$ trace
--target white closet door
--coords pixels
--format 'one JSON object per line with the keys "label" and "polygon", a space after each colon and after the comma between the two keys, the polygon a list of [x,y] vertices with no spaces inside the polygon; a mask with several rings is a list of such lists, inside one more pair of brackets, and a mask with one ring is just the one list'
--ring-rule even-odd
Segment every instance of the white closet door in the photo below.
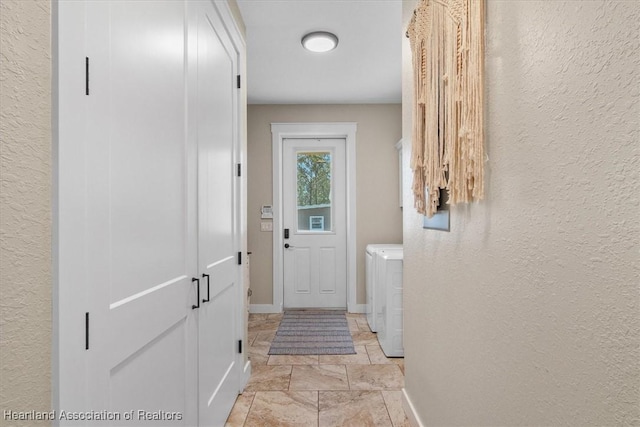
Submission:
{"label": "white closet door", "polygon": [[85,162],[87,207],[85,212],[86,226],[86,258],[78,261],[78,268],[85,266],[90,290],[89,405],[91,409],[107,410],[123,415],[133,410],[133,419],[108,422],[110,426],[142,424],[173,426],[197,424],[197,329],[195,312],[191,306],[197,301],[191,275],[197,272],[195,206],[196,194],[195,175],[188,172],[195,167],[195,151],[186,144],[185,3],[180,1],[91,1],[86,3],[87,31],[87,56],[90,60],[89,93],[86,97],[88,118]]}
{"label": "white closet door", "polygon": [[237,233],[238,211],[236,203],[237,179],[235,175],[235,152],[237,136],[237,93],[236,82],[238,53],[234,48],[215,9],[210,2],[200,2],[193,5],[196,9],[195,26],[192,30],[197,37],[197,91],[194,97],[196,101],[198,164],[198,248],[199,270],[201,277],[201,305],[198,310],[199,326],[199,426],[223,426],[239,391],[241,361],[238,351],[239,335],[237,321],[241,304],[239,288],[241,268],[238,262],[239,241]]}

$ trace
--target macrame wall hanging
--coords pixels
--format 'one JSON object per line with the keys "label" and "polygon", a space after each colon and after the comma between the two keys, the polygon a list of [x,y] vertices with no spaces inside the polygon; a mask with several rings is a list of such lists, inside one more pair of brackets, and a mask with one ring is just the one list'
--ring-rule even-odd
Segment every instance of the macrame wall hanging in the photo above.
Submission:
{"label": "macrame wall hanging", "polygon": [[414,204],[417,211],[430,217],[439,209],[441,189],[448,192],[448,204],[480,200],[484,197],[483,99],[484,11],[484,0],[420,0],[407,31],[413,57],[414,86],[413,125],[411,166],[413,173]]}

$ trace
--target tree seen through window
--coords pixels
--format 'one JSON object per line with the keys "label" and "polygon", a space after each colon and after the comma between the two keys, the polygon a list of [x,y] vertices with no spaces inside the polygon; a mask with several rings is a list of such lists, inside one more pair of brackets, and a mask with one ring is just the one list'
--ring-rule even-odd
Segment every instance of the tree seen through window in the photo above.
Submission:
{"label": "tree seen through window", "polygon": [[297,202],[298,206],[327,205],[331,203],[331,154],[328,152],[314,152],[312,153],[298,153],[297,158]]}

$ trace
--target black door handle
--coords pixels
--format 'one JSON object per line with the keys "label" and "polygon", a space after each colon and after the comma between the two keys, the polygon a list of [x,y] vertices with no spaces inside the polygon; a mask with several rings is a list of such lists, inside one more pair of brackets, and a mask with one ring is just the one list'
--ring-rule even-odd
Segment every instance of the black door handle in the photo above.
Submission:
{"label": "black door handle", "polygon": [[197,290],[197,303],[196,305],[192,305],[192,309],[196,309],[200,307],[200,283],[198,278],[192,278],[192,283],[195,282],[196,282]]}
{"label": "black door handle", "polygon": [[288,248],[293,247],[295,247],[287,243],[283,246],[288,249]]}
{"label": "black door handle", "polygon": [[211,301],[210,300],[210,275],[208,274],[202,274],[202,277],[207,279],[207,298],[202,300],[203,303]]}

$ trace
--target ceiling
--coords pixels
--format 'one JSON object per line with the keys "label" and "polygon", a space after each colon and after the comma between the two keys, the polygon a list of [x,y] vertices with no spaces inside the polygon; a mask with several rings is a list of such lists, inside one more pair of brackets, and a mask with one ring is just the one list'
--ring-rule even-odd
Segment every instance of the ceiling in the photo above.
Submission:
{"label": "ceiling", "polygon": [[[310,104],[401,103],[401,18],[402,0],[237,0],[247,29],[247,73],[248,103],[253,104]],[[323,54],[308,52],[301,45],[302,36],[311,31],[328,31],[337,35],[339,43],[335,50]]]}

